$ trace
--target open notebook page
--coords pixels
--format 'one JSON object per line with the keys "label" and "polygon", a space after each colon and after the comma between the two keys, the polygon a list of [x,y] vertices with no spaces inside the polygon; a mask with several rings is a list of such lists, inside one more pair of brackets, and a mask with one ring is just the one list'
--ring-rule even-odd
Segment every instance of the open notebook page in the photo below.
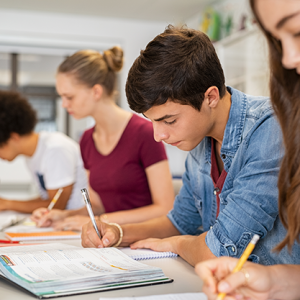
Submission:
{"label": "open notebook page", "polygon": [[106,298],[100,297],[99,300],[134,300],[132,299],[137,300],[207,300],[207,298],[205,294],[203,293],[181,293],[177,294],[172,294],[158,295],[139,297],[132,297],[112,298]]}

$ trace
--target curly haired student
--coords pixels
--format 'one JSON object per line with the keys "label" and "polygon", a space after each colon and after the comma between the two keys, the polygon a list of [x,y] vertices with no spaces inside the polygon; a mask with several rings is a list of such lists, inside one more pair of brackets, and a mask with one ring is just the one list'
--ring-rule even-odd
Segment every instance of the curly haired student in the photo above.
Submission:
{"label": "curly haired student", "polygon": [[40,197],[26,201],[20,201],[4,199],[0,198],[0,210],[13,210],[26,213],[31,213],[36,209],[42,207],[47,207],[59,188],[63,188],[63,191],[58,202],[56,204],[56,208],[77,209],[83,206],[83,202],[79,190],[87,185],[87,179],[80,153],[79,145],[64,134],[57,132],[34,132],[37,119],[36,113],[28,101],[18,93],[7,91],[0,91],[0,158],[9,161],[13,161],[18,155],[25,155],[27,166],[31,174],[39,189]]}

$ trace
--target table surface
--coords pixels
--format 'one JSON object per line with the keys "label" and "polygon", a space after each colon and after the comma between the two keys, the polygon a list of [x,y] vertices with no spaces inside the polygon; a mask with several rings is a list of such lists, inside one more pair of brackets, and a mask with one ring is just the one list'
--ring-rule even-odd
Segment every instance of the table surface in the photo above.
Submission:
{"label": "table surface", "polygon": [[[160,267],[167,277],[174,279],[172,283],[161,284],[157,285],[131,288],[86,294],[63,297],[58,298],[61,299],[66,299],[73,300],[77,299],[93,300],[98,299],[101,297],[111,298],[116,297],[126,297],[139,296],[154,295],[175,293],[202,292],[202,282],[195,273],[193,267],[179,257],[174,258],[166,258],[146,260],[142,262],[148,265]],[[25,300],[34,299],[34,297],[19,289],[0,278],[0,298],[7,300],[18,300],[20,299]],[[74,240],[64,241],[60,240],[56,242],[63,242],[74,245],[80,246],[80,240]],[[4,233],[0,232],[0,238],[4,238]]]}

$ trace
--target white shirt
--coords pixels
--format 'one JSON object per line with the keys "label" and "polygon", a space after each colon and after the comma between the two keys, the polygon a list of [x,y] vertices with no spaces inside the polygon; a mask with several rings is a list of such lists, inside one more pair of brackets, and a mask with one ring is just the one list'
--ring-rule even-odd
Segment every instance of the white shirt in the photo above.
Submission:
{"label": "white shirt", "polygon": [[32,157],[26,158],[26,162],[31,173],[39,188],[41,198],[47,200],[48,196],[47,190],[53,190],[73,184],[73,187],[71,195],[67,203],[66,209],[77,209],[85,205],[80,190],[87,187],[87,179],[86,174],[81,157],[79,145],[73,140],[62,133],[58,132],[40,132],[37,147]]}

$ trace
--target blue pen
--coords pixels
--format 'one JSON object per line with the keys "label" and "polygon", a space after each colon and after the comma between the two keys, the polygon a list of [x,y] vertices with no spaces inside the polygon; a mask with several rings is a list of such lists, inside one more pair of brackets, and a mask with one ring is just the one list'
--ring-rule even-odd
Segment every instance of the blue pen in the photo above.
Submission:
{"label": "blue pen", "polygon": [[86,206],[88,212],[91,220],[95,229],[95,230],[97,234],[101,241],[101,236],[96,224],[95,218],[93,213],[89,196],[87,189],[83,188],[85,189],[81,189],[81,192],[83,196]]}

